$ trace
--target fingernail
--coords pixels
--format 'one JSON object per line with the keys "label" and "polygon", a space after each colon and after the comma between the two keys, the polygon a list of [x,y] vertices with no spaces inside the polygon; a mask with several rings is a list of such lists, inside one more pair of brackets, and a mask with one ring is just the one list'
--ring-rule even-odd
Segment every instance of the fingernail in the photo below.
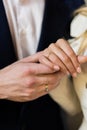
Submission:
{"label": "fingernail", "polygon": [[79,66],[77,69],[78,74],[79,73],[81,73],[81,68]]}
{"label": "fingernail", "polygon": [[59,70],[60,69],[58,65],[57,67],[55,64],[54,68],[55,70]]}
{"label": "fingernail", "polygon": [[73,73],[72,77],[73,75],[73,77],[77,77],[77,73]]}

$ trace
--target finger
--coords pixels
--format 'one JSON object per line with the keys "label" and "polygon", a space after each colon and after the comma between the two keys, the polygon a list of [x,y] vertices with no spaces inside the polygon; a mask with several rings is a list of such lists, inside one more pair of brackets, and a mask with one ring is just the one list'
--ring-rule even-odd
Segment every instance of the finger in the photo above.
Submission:
{"label": "finger", "polygon": [[[71,48],[69,44],[66,40],[62,39],[59,39],[56,44],[66,53],[71,60],[73,64],[73,65],[77,71],[78,73],[80,69],[79,67],[80,67],[80,66],[79,62],[75,53],[72,48]],[[78,68],[79,68],[79,69],[78,69]]]}
{"label": "finger", "polygon": [[34,87],[38,86],[36,87],[41,86],[45,84],[50,84],[51,85],[55,84],[63,77],[64,73],[62,71],[61,73],[59,72],[56,73],[44,75],[33,76],[32,79],[34,79],[30,81],[30,79],[29,81],[27,77],[27,82],[28,80],[27,84],[29,84],[26,86]]}
{"label": "finger", "polygon": [[64,73],[70,74],[69,73],[69,71],[65,65],[59,58],[58,56],[57,56],[53,53],[52,52],[49,56],[49,60],[54,64],[58,66],[59,66],[60,70]]}
{"label": "finger", "polygon": [[[56,80],[54,80],[54,82],[52,82],[51,78],[50,80],[48,80],[48,84],[43,84],[43,85],[41,85],[40,87],[38,87],[38,91],[40,94],[44,94],[49,92],[54,89],[55,87],[58,87],[59,84],[60,83],[61,78],[63,78],[64,75],[64,73],[61,72],[58,72],[55,76],[57,76],[57,79]],[[46,86],[47,86],[47,89],[49,89],[46,91]],[[58,81],[56,83],[54,83],[55,81]],[[52,77],[51,77],[52,78]]]}
{"label": "finger", "polygon": [[29,63],[27,64],[28,66],[28,72],[30,76],[30,74],[34,75],[38,75],[45,74],[54,73],[56,71],[47,66],[43,64],[39,63]]}
{"label": "finger", "polygon": [[[72,76],[76,76],[76,70],[70,58],[70,56],[69,58],[67,54],[66,56],[66,53],[62,50],[60,50],[62,49],[58,47],[54,44],[51,44],[50,46],[51,52],[52,50],[54,54],[55,53],[60,60],[65,66],[67,70],[68,71],[69,71]],[[59,65],[59,67],[60,67],[60,66]]]}
{"label": "finger", "polygon": [[82,64],[87,62],[87,56],[79,56],[77,57],[80,63]]}
{"label": "finger", "polygon": [[58,65],[57,65],[51,61],[45,56],[41,56],[39,60],[40,63],[44,64],[53,69],[56,71],[58,71],[60,69]]}
{"label": "finger", "polygon": [[46,94],[53,89],[58,86],[59,83],[61,78],[65,75],[63,74],[65,73],[59,72],[57,74],[56,72],[53,76],[52,74],[50,75],[46,75],[36,76],[36,80],[37,78],[35,85],[34,87],[34,84],[31,88],[31,92],[33,93],[30,93],[30,87],[25,90],[25,92],[24,99],[28,100],[32,100],[42,96]]}

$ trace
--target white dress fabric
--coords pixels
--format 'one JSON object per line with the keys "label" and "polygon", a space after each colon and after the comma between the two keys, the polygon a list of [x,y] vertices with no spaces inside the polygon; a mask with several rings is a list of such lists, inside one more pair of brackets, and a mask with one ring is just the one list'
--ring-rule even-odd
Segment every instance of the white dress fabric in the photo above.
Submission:
{"label": "white dress fabric", "polygon": [[41,29],[41,27],[43,19],[44,9],[45,1],[43,0],[3,0],[3,1],[5,8],[8,20],[9,25],[11,32],[15,47],[17,51],[17,54],[19,58],[20,59],[27,56],[34,54],[36,52],[39,40]]}
{"label": "white dress fabric", "polygon": [[84,0],[86,5],[87,5],[87,0]]}
{"label": "white dress fabric", "polygon": [[73,20],[71,24],[71,28],[70,33],[71,36],[76,38],[77,37],[78,37],[82,34],[87,30],[87,17],[83,15],[79,14],[73,19]]}
{"label": "white dress fabric", "polygon": [[[82,65],[82,73],[77,76],[77,78],[73,79],[74,85],[77,95],[78,95],[81,106],[81,107],[83,114],[84,118],[83,116],[83,121],[79,129],[80,130],[87,130],[87,63],[86,63]],[[81,37],[82,34],[87,31],[87,16],[84,16],[80,14],[78,14],[73,20],[71,24],[71,36],[74,36],[75,38],[80,37],[82,38],[80,38],[75,41],[71,43],[71,45],[75,52],[78,54],[78,49],[79,51],[80,46],[82,46],[82,43],[83,37]],[[87,56],[87,46],[86,44],[85,51],[80,54],[85,55]]]}

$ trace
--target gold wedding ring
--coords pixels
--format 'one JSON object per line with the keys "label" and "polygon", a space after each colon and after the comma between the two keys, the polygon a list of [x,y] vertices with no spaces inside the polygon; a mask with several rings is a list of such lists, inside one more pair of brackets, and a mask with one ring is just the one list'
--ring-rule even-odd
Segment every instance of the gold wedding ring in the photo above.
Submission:
{"label": "gold wedding ring", "polygon": [[48,92],[49,91],[48,86],[48,84],[45,84],[45,92]]}

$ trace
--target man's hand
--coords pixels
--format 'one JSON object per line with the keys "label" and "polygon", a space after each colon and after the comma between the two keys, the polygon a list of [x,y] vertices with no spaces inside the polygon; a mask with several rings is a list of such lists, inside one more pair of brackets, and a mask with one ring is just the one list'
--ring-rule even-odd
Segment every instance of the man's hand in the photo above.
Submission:
{"label": "man's hand", "polygon": [[4,68],[5,69],[0,70],[0,99],[6,99],[16,101],[20,101],[20,102],[33,100],[43,95],[47,94],[47,92],[45,90],[45,86],[48,85],[48,89],[49,91],[56,87],[59,84],[60,80],[64,74],[60,72],[56,72],[52,69],[47,66],[44,65],[39,63],[32,63],[34,62],[38,62],[38,59],[41,54],[42,53],[37,53],[37,54],[23,59],[9,66]]}

